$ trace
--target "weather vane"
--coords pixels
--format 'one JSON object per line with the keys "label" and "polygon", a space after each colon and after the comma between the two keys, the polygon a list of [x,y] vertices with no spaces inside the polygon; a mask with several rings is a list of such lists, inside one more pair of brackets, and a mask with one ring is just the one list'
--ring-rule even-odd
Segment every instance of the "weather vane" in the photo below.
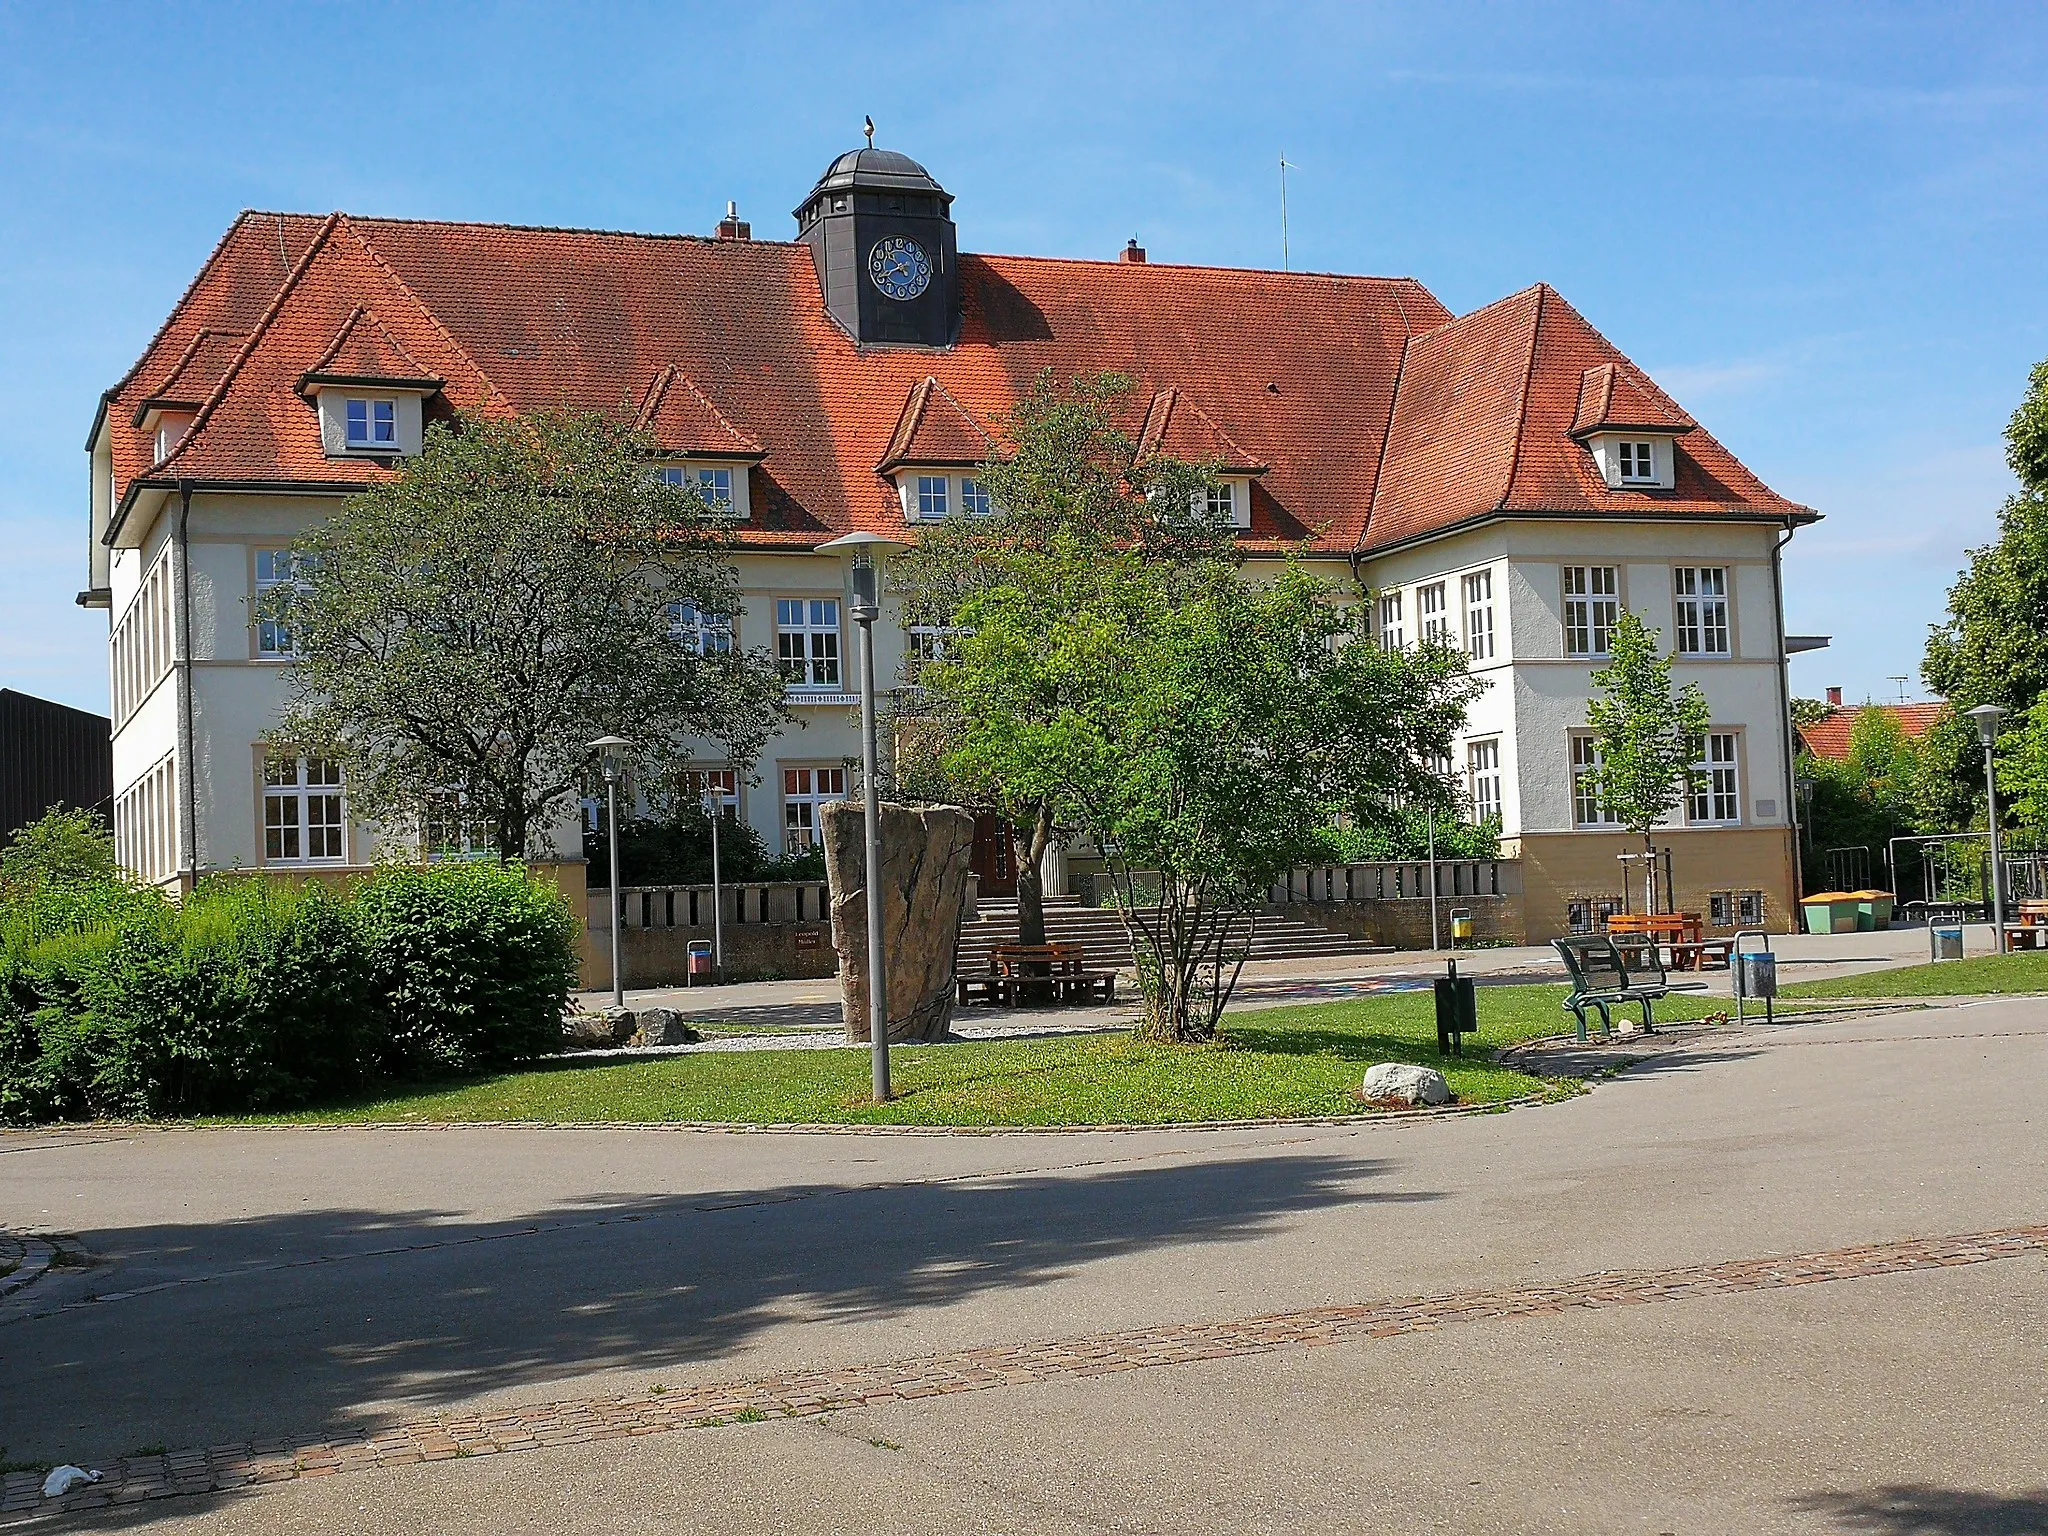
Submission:
{"label": "weather vane", "polygon": [[864,128],[868,147],[872,149],[875,131],[875,126],[871,115],[864,117]]}

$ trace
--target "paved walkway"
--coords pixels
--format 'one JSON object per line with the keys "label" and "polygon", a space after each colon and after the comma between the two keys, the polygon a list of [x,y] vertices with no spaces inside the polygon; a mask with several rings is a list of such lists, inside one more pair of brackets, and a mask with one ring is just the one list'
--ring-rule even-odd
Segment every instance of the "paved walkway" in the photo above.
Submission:
{"label": "paved walkway", "polygon": [[[135,1502],[77,1520],[205,1531],[1111,1531],[1258,1530],[2027,1531],[2048,1523],[2040,1361],[2048,1356],[2048,1150],[2038,1093],[2048,1077],[2048,1004],[2009,1000],[1706,1038],[1569,1102],[1477,1118],[1314,1127],[989,1138],[514,1129],[130,1131],[0,1134],[0,1226],[64,1238],[99,1262],[56,1267],[0,1303],[0,1441],[15,1460],[71,1459],[108,1469]],[[228,1485],[263,1475],[290,1480],[247,1496]]]}

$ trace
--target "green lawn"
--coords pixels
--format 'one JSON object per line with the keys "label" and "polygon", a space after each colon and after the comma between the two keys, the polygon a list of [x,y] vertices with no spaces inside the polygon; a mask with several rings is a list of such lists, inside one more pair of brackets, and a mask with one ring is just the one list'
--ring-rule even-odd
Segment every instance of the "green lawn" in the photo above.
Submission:
{"label": "green lawn", "polygon": [[1928,963],[1798,984],[1784,988],[1782,996],[1802,997],[1897,998],[2041,993],[2048,992],[2048,952],[2022,952],[2006,955],[1985,955],[1957,961]]}
{"label": "green lawn", "polygon": [[[1366,1067],[1377,1061],[1406,1060],[1441,1067],[1461,1102],[1496,1102],[1538,1091],[1541,1080],[1485,1063],[1487,1050],[1563,1030],[1562,986],[1481,987],[1477,993],[1481,1029],[1463,1061],[1437,1057],[1431,994],[1413,992],[1231,1015],[1225,1041],[1196,1049],[1163,1047],[1120,1034],[901,1048],[894,1053],[895,1100],[880,1108],[867,1101],[869,1056],[854,1050],[768,1050],[702,1054],[597,1066],[564,1063],[455,1085],[400,1087],[343,1105],[270,1119],[288,1122],[443,1121],[862,1123],[973,1126],[1081,1125],[1372,1113],[1354,1097]],[[1659,1012],[1672,1018],[1700,1017],[1722,1006],[1705,998],[1673,997]]]}

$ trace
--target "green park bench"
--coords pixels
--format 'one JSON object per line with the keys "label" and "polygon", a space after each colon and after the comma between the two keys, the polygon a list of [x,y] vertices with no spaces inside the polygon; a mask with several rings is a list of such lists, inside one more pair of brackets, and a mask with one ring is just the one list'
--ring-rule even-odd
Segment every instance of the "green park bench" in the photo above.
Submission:
{"label": "green park bench", "polygon": [[1608,934],[1554,939],[1552,944],[1565,962],[1573,988],[1562,1005],[1575,1016],[1578,1040],[1588,1040],[1587,1007],[1598,1009],[1604,1033],[1613,1033],[1610,1007],[1616,1003],[1641,1005],[1645,1033],[1654,1032],[1653,1004],[1675,990],[1704,990],[1704,983],[1670,983],[1655,944],[1623,951]]}

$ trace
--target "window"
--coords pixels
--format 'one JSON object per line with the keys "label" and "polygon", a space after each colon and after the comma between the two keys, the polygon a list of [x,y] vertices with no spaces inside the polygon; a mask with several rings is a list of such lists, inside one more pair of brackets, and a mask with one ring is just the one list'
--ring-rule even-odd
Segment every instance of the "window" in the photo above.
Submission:
{"label": "window", "polygon": [[429,794],[422,820],[422,851],[430,861],[440,861],[495,857],[498,851],[493,823],[475,809],[467,792],[455,787]]}
{"label": "window", "polygon": [[340,763],[329,759],[267,756],[264,765],[264,858],[269,863],[341,862],[345,857],[345,816]]}
{"label": "window", "polygon": [[125,723],[172,666],[174,646],[170,559],[160,557],[145,577],[114,630],[110,650],[111,693],[115,724]]}
{"label": "window", "polygon": [[1764,920],[1764,894],[1760,891],[1745,891],[1736,893],[1736,920],[1745,925],[1761,925]]}
{"label": "window", "polygon": [[1380,594],[1378,609],[1381,649],[1389,651],[1401,649],[1404,643],[1402,603],[1402,593],[1397,590]]}
{"label": "window", "polygon": [[779,599],[777,603],[778,657],[785,684],[797,688],[837,688],[841,685],[839,600],[835,599]]}
{"label": "window", "polygon": [[390,400],[348,399],[345,403],[346,442],[350,448],[386,448],[395,450],[397,443],[395,415],[396,403]]}
{"label": "window", "polygon": [[720,513],[730,513],[733,509],[733,471],[728,467],[700,468],[695,471],[696,490],[709,509]]}
{"label": "window", "polygon": [[948,476],[921,475],[916,477],[917,519],[922,520],[943,520],[948,514]]}
{"label": "window", "polygon": [[1235,487],[1227,482],[1222,484],[1208,487],[1205,494],[1205,507],[1208,518],[1217,526],[1234,526],[1236,519]]}
{"label": "window", "polygon": [[255,552],[255,609],[257,617],[257,654],[266,658],[291,658],[298,655],[292,630],[284,614],[291,594],[303,584],[291,551],[283,549],[260,549]]}
{"label": "window", "polygon": [[985,517],[991,515],[993,508],[992,499],[975,478],[967,477],[960,481],[960,499],[963,512],[970,516]]}
{"label": "window", "polygon": [[692,602],[669,603],[668,608],[671,635],[699,655],[731,653],[734,645],[733,621],[730,615],[715,614],[700,609]]}
{"label": "window", "polygon": [[1596,781],[1601,761],[1595,738],[1588,735],[1575,735],[1570,738],[1574,824],[1583,827],[1615,826],[1618,820],[1602,803],[1598,794]]}
{"label": "window", "polygon": [[1697,767],[1694,787],[1688,798],[1689,821],[1702,824],[1732,824],[1740,821],[1739,776],[1737,736],[1731,732],[1712,732],[1706,738],[1706,757]]}
{"label": "window", "polygon": [[1468,791],[1475,821],[1481,824],[1499,820],[1502,814],[1501,805],[1500,751],[1498,738],[1468,743]]}
{"label": "window", "polygon": [[688,483],[686,469],[676,466],[665,466],[657,469],[656,478],[661,482],[670,486],[681,488]]}
{"label": "window", "polygon": [[1576,934],[1604,932],[1609,918],[1625,910],[1624,900],[1618,896],[1593,896],[1567,899],[1567,922],[1569,930]]}
{"label": "window", "polygon": [[1762,891],[1719,891],[1709,894],[1709,924],[1716,927],[1751,926],[1762,925],[1764,909]]}
{"label": "window", "polygon": [[1674,571],[1677,648],[1681,654],[1695,656],[1724,656],[1730,654],[1730,624],[1726,568],[1683,568]]}
{"label": "window", "polygon": [[1616,567],[1563,567],[1566,654],[1571,656],[1604,657],[1609,653],[1612,633],[1618,617],[1618,588]]}
{"label": "window", "polygon": [[1465,575],[1461,580],[1462,597],[1465,610],[1466,650],[1469,658],[1476,661],[1492,660],[1495,655],[1491,579],[1490,569]]}
{"label": "window", "polygon": [[825,804],[844,799],[846,794],[846,771],[842,768],[805,768],[784,768],[783,783],[785,842],[788,853],[799,853],[818,845],[821,824],[818,810]]}
{"label": "window", "polygon": [[1423,644],[1447,644],[1452,639],[1446,604],[1446,587],[1442,581],[1417,588],[1420,635]]}
{"label": "window", "polygon": [[1625,483],[1654,482],[1657,478],[1652,457],[1652,444],[1647,441],[1623,441],[1618,444],[1620,478]]}
{"label": "window", "polygon": [[729,768],[692,768],[684,771],[681,777],[684,795],[690,803],[704,807],[708,811],[714,802],[721,811],[737,816],[740,804],[736,771]]}
{"label": "window", "polygon": [[166,755],[116,800],[114,824],[117,857],[121,867],[148,882],[168,878],[178,868],[178,800],[174,757]]}
{"label": "window", "polygon": [[949,658],[954,650],[950,643],[953,638],[970,632],[959,627],[915,625],[906,630],[904,671],[907,679],[914,683],[926,665]]}

